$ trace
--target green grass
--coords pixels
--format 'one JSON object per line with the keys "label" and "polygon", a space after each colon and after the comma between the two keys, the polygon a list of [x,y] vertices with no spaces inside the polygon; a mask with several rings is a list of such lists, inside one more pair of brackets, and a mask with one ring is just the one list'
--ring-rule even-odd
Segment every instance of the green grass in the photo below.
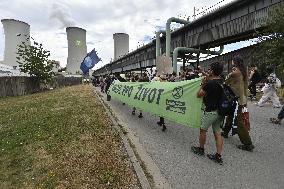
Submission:
{"label": "green grass", "polygon": [[79,86],[74,86],[52,91],[19,97],[0,98],[0,188],[132,188],[130,187],[137,184],[137,179],[129,163],[120,138],[116,131],[111,127],[111,123],[103,107],[95,97],[90,86],[83,85]]}

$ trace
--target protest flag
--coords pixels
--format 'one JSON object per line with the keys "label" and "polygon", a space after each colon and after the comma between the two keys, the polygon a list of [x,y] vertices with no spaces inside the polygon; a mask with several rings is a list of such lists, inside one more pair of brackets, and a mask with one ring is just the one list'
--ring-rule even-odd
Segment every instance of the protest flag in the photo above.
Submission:
{"label": "protest flag", "polygon": [[86,56],[81,64],[80,68],[85,75],[89,70],[90,69],[94,67],[96,63],[97,65],[97,63],[102,60],[98,57],[97,52],[95,49],[95,47],[92,51],[87,54],[87,56]]}

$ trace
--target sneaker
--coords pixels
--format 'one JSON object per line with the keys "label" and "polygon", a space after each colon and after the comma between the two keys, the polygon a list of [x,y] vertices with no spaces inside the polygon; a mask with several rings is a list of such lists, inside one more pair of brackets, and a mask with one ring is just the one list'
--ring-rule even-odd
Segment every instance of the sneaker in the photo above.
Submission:
{"label": "sneaker", "polygon": [[282,106],[273,106],[273,108],[280,108]]}
{"label": "sneaker", "polygon": [[280,125],[281,124],[281,120],[280,120],[277,118],[270,118],[271,123],[278,124]]}
{"label": "sneaker", "polygon": [[221,136],[224,138],[228,138],[228,134],[224,132],[221,132]]}
{"label": "sneaker", "polygon": [[264,105],[257,103],[254,104],[258,106],[260,107],[263,107]]}
{"label": "sneaker", "polygon": [[198,155],[203,156],[204,156],[204,148],[198,147],[196,147],[192,146],[191,149],[192,152]]}
{"label": "sneaker", "polygon": [[216,163],[220,164],[221,166],[223,164],[223,160],[221,156],[222,155],[220,155],[217,153],[213,154],[207,154],[207,156],[208,158]]}
{"label": "sneaker", "polygon": [[237,147],[242,150],[246,151],[253,152],[254,147],[255,149],[254,145],[238,145]]}
{"label": "sneaker", "polygon": [[162,123],[162,130],[163,132],[167,129],[164,123]]}
{"label": "sneaker", "polygon": [[132,111],[132,115],[135,115],[135,111]]}
{"label": "sneaker", "polygon": [[143,116],[141,112],[138,117],[139,118],[143,118]]}
{"label": "sneaker", "polygon": [[165,123],[163,123],[159,121],[158,120],[157,125],[161,126]]}
{"label": "sneaker", "polygon": [[256,97],[252,97],[251,100],[254,101],[258,99]]}

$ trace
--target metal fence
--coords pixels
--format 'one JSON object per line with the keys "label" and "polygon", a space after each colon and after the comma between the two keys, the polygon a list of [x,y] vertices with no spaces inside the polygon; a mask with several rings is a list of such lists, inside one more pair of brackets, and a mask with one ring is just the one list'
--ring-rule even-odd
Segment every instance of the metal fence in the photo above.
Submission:
{"label": "metal fence", "polygon": [[0,77],[0,97],[15,96],[21,96],[23,95],[35,93],[43,90],[47,88],[58,88],[66,86],[77,85],[82,83],[82,78],[80,77],[65,77],[59,76],[54,78],[54,79],[49,85],[44,87],[36,85],[36,84],[32,78],[28,77],[18,76],[20,77]]}

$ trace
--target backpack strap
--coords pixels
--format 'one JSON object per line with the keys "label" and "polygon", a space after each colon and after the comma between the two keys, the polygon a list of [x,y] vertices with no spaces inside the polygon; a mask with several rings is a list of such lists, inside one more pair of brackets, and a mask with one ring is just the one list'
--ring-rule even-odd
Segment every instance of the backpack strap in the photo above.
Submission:
{"label": "backpack strap", "polygon": [[236,105],[233,116],[232,127],[233,129],[237,129],[238,125],[237,127],[237,124],[234,123],[236,123],[236,119],[238,112],[239,108],[239,104],[237,100],[236,102]]}

